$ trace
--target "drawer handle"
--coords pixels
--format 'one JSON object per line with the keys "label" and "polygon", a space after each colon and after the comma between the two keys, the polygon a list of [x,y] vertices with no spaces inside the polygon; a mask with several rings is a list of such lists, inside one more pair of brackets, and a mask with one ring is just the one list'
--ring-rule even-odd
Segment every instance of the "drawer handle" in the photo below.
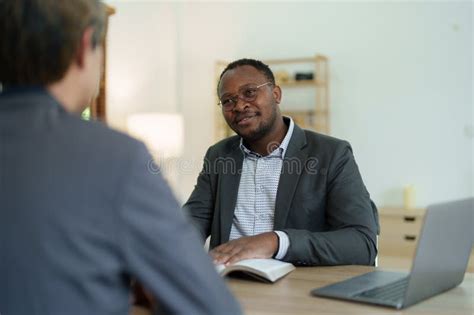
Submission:
{"label": "drawer handle", "polygon": [[405,235],[404,238],[406,241],[414,241],[416,240],[416,236],[414,235]]}
{"label": "drawer handle", "polygon": [[416,217],[412,216],[405,216],[404,219],[405,222],[414,222],[416,219]]}

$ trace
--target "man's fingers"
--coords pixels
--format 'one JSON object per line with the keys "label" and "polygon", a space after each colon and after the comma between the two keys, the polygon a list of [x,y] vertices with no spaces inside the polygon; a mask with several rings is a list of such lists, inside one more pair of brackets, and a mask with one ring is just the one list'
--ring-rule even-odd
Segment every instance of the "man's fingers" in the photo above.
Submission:
{"label": "man's fingers", "polygon": [[230,252],[228,252],[214,251],[211,255],[215,263],[225,263],[232,255],[232,253]]}
{"label": "man's fingers", "polygon": [[211,254],[215,252],[226,252],[226,248],[228,247],[228,243],[224,243],[226,244],[222,244],[214,248],[210,251]]}
{"label": "man's fingers", "polygon": [[229,245],[225,244],[218,247],[217,247],[210,252],[212,258],[215,264],[225,264],[232,255],[234,251],[232,246],[227,246]]}
{"label": "man's fingers", "polygon": [[217,253],[212,257],[213,259],[213,263],[216,264],[226,264],[229,259],[231,256],[227,254]]}
{"label": "man's fingers", "polygon": [[228,264],[229,259],[237,254],[243,250],[244,248],[236,242],[232,244],[224,244],[225,246],[221,247],[222,245],[216,248],[210,252],[213,259],[214,263],[219,264]]}
{"label": "man's fingers", "polygon": [[235,263],[243,259],[241,254],[236,254],[238,255],[235,255],[231,257],[230,258],[227,262],[226,265],[230,265]]}
{"label": "man's fingers", "polygon": [[258,254],[254,245],[251,245],[259,238],[255,237],[242,237],[242,238],[228,242],[219,246],[218,246],[209,252],[215,264],[223,264],[228,265],[239,261],[243,259],[251,258],[255,258]]}
{"label": "man's fingers", "polygon": [[241,260],[246,259],[253,258],[251,252],[247,250],[243,250],[230,257],[229,258],[226,264],[227,265],[233,264]]}

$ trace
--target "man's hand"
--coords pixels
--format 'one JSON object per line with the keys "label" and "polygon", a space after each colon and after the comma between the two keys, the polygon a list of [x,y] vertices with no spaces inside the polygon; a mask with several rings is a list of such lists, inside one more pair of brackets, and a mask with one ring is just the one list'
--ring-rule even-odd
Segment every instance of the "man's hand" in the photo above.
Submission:
{"label": "man's hand", "polygon": [[222,264],[229,265],[244,259],[259,258],[270,258],[277,252],[279,244],[278,235],[273,232],[267,232],[258,235],[236,239],[216,247],[210,251],[210,254],[213,259],[215,264]]}

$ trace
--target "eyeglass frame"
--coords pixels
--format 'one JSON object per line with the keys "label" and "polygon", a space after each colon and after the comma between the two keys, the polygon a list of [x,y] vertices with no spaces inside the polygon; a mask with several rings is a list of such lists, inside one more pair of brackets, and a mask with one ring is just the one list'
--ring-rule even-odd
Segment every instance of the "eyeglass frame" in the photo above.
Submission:
{"label": "eyeglass frame", "polygon": [[[233,104],[232,108],[226,109],[222,102],[221,98],[217,104],[219,106],[220,106],[223,111],[228,112],[232,111],[235,107],[237,104],[239,99],[246,102],[253,102],[257,98],[258,94],[251,98],[246,98],[242,96],[241,95],[241,89],[249,85],[245,85],[240,88],[238,92],[228,99],[232,100]],[[253,87],[257,92],[261,87],[271,84],[274,82],[268,81],[264,83]]]}

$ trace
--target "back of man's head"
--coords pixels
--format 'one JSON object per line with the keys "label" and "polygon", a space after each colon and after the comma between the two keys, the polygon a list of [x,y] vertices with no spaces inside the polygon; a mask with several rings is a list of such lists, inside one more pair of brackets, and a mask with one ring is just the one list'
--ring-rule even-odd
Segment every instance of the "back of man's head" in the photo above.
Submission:
{"label": "back of man's head", "polygon": [[92,27],[94,31],[91,39],[93,47],[101,44],[105,31],[105,10],[103,4],[96,0],[0,0],[0,83],[4,86],[40,85],[45,86],[61,80],[76,56],[85,28]]}

